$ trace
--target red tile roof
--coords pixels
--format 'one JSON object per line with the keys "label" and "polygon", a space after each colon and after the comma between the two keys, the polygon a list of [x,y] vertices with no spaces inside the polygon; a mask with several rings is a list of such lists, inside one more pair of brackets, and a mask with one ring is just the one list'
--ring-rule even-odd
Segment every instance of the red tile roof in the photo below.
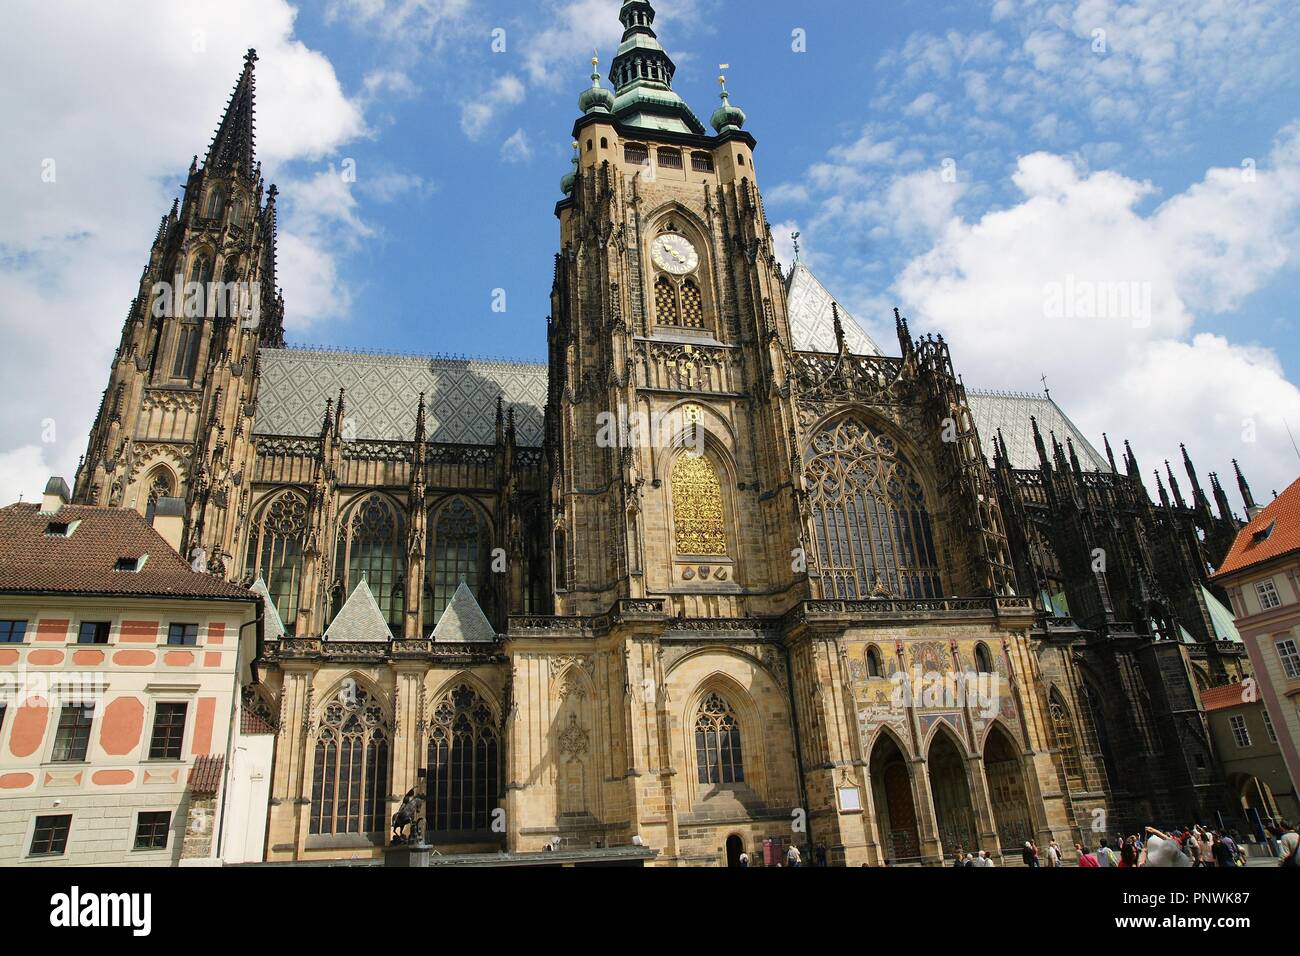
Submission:
{"label": "red tile roof", "polygon": [[190,789],[195,795],[210,796],[215,795],[220,789],[224,764],[224,756],[218,755],[199,755],[189,773],[188,782]]}
{"label": "red tile roof", "polygon": [[[0,508],[0,593],[83,594],[178,598],[201,598],[258,601],[254,593],[211,574],[195,572],[134,509],[65,505],[55,514],[41,514],[36,503],[22,503]],[[120,558],[138,558],[147,554],[148,558],[138,572],[114,571],[114,566]],[[64,537],[45,533],[51,522],[77,523],[70,536]]]}
{"label": "red tile roof", "polygon": [[1243,699],[1243,685],[1239,683],[1231,683],[1201,690],[1200,696],[1205,711],[1213,711],[1241,705],[1248,702]]}
{"label": "red tile roof", "polygon": [[[1239,532],[1226,558],[1214,577],[1221,578],[1250,567],[1300,550],[1300,479],[1296,480]],[[1266,537],[1262,534],[1274,523],[1273,530]]]}
{"label": "red tile roof", "polygon": [[247,708],[242,708],[240,715],[241,720],[240,733],[246,735],[269,734],[275,734],[276,730],[263,716]]}

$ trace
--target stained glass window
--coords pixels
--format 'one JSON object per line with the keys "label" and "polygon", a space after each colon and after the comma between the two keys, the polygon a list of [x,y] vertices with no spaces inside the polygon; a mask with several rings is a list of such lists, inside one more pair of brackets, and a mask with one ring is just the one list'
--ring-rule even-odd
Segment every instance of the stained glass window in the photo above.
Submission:
{"label": "stained glass window", "polygon": [[436,832],[480,831],[490,829],[492,811],[499,805],[500,795],[499,737],[493,710],[474,689],[466,684],[461,684],[441,698],[435,707],[429,741],[427,815],[429,830]]}
{"label": "stained glass window", "polygon": [[1057,746],[1067,778],[1073,784],[1081,785],[1083,780],[1082,770],[1073,723],[1069,712],[1057,691],[1053,689],[1049,702],[1049,710]]}
{"label": "stained glass window", "polygon": [[384,832],[387,828],[388,750],[389,733],[382,707],[367,691],[350,681],[345,681],[342,690],[326,704],[315,749],[310,827],[312,834],[372,834]]}
{"label": "stained glass window", "polygon": [[392,625],[400,624],[404,607],[404,596],[398,589],[398,580],[404,579],[406,563],[404,551],[405,539],[404,522],[389,498],[377,493],[364,498],[349,514],[338,537],[336,571],[340,578],[342,596],[348,596],[365,575],[368,585],[387,621]]}
{"label": "stained glass window", "polygon": [[730,705],[717,693],[710,693],[703,701],[698,712],[695,727],[696,752],[699,782],[703,784],[744,782],[744,772],[740,728]]}
{"label": "stained glass window", "polygon": [[296,619],[306,523],[306,500],[296,492],[286,492],[277,497],[263,510],[261,519],[251,530],[245,567],[248,572],[263,579],[286,629],[292,633]]}
{"label": "stained glass window", "polygon": [[931,524],[922,488],[910,463],[888,436],[875,431],[850,416],[835,422],[812,438],[805,474],[811,498],[816,546],[816,565],[809,574],[820,578],[824,596],[845,599],[876,597],[935,598],[943,596]]}
{"label": "stained glass window", "polygon": [[483,578],[483,565],[487,552],[486,529],[475,508],[462,498],[457,498],[442,508],[430,526],[430,540],[427,552],[433,560],[429,575],[429,586],[425,589],[423,618],[427,631],[432,629],[463,579],[470,590],[478,597],[480,583]]}

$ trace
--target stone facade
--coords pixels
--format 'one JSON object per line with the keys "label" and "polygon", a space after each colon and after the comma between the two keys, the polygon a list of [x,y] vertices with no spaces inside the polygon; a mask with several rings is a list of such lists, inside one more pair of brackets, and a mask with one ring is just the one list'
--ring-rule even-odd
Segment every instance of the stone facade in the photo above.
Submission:
{"label": "stone facade", "polygon": [[[427,790],[428,838],[444,852],[649,845],[662,865],[727,865],[745,851],[757,863],[794,844],[835,864],[937,863],[959,845],[999,857],[1031,840],[1065,846],[1169,813],[1205,813],[1212,802],[1183,792],[1215,779],[1158,783],[1170,799],[1120,795],[1106,753],[1137,762],[1157,741],[1132,739],[1181,707],[1199,722],[1194,696],[1166,691],[1168,664],[1187,653],[1173,628],[1197,615],[1207,556],[1180,551],[1189,565],[1158,609],[1093,611],[1107,577],[1086,567],[1095,542],[1082,529],[1100,513],[1134,513],[1114,534],[1115,555],[1143,548],[1157,514],[1134,472],[1090,470],[1086,480],[1114,490],[1072,512],[1058,500],[1086,478],[1062,448],[1052,461],[1026,412],[1008,434],[1039,437],[1039,468],[984,433],[942,337],[914,338],[898,316],[898,357],[884,356],[821,289],[778,265],[755,169],[755,141],[725,95],[711,137],[671,89],[672,65],[654,38],[651,4],[628,0],[621,13],[628,34],[613,67],[618,97],[594,84],[574,129],[576,160],[561,202],[543,398],[521,369],[393,359],[283,350],[280,301],[267,289],[260,324],[206,320],[194,366],[176,360],[177,322],[151,318],[154,282],[196,270],[274,282],[274,187],[266,200],[238,123],[252,113],[252,56],[205,165],[192,168],[185,202],[165,219],[131,313],[76,490],[80,501],[147,506],[158,481],[188,499],[187,548],[202,547],[218,574],[265,583],[281,632],[268,634],[257,691],[276,717],[267,860],[380,857],[391,816],[411,788]],[[498,636],[482,643],[433,634],[453,593],[465,585]],[[368,637],[326,631],[348,596],[365,585]],[[1150,569],[1116,557],[1116,583]],[[986,394],[979,408],[1027,407]],[[1201,622],[1188,624],[1195,642],[1214,644]],[[1089,702],[1089,674],[1110,696]],[[1078,619],[1051,597],[1067,590]]]}

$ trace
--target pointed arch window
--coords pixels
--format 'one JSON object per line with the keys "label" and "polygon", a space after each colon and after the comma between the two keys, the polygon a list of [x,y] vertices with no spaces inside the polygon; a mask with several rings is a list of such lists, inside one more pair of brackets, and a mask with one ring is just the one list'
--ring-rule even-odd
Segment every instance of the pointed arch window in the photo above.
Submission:
{"label": "pointed arch window", "polygon": [[484,565],[488,549],[487,530],[477,510],[463,498],[455,498],[437,513],[436,520],[430,523],[429,541],[427,552],[432,558],[432,566],[423,596],[424,622],[429,628],[433,626],[463,580],[476,597],[480,597],[480,585],[485,580]]}
{"label": "pointed arch window", "polygon": [[709,693],[702,702],[696,716],[695,727],[695,742],[699,784],[719,784],[744,782],[744,771],[741,734],[738,720],[729,704],[718,693]]}
{"label": "pointed arch window", "polygon": [[676,327],[692,329],[705,329],[707,325],[703,295],[700,284],[692,277],[675,280],[665,274],[660,274],[654,283],[655,323],[659,326]]}
{"label": "pointed arch window", "polygon": [[404,608],[404,600],[400,585],[405,575],[405,522],[390,499],[380,494],[371,494],[355,505],[344,522],[338,540],[335,564],[341,585],[340,594],[348,596],[364,576],[386,620],[394,629],[400,624]]}
{"label": "pointed arch window", "polygon": [[248,573],[263,579],[285,627],[292,633],[296,620],[307,516],[306,500],[297,492],[285,492],[277,497],[263,510],[261,518],[254,526],[250,534],[245,567]]}
{"label": "pointed arch window", "polygon": [[209,219],[219,219],[222,214],[224,206],[224,198],[220,188],[215,188],[210,191],[208,201],[206,216]]}
{"label": "pointed arch window", "polygon": [[351,681],[346,681],[336,698],[326,704],[315,749],[310,828],[311,834],[381,834],[386,830],[389,751],[389,730],[381,705],[368,692]]}
{"label": "pointed arch window", "polygon": [[1049,699],[1049,715],[1052,722],[1054,737],[1056,744],[1068,782],[1073,786],[1081,787],[1083,783],[1083,776],[1074,724],[1069,711],[1057,690],[1052,689]]}
{"label": "pointed arch window", "polygon": [[725,521],[721,485],[713,465],[707,456],[681,452],[674,463],[671,478],[674,540],[676,553],[680,555],[705,556],[724,556],[728,555],[725,528]]}
{"label": "pointed arch window", "polygon": [[156,516],[157,503],[160,498],[173,496],[172,483],[169,476],[165,471],[160,470],[155,472],[149,485],[145,513],[145,520],[152,527]]}
{"label": "pointed arch window", "polygon": [[703,303],[702,296],[699,288],[693,280],[687,278],[681,288],[681,325],[686,328],[703,328],[704,324]]}
{"label": "pointed arch window", "polygon": [[501,790],[499,735],[493,710],[481,696],[467,684],[462,683],[442,697],[434,708],[428,748],[427,820],[430,831],[445,833],[490,830],[492,811],[500,804]]}
{"label": "pointed arch window", "polygon": [[820,579],[824,596],[845,599],[897,596],[911,599],[938,598],[943,595],[930,518],[922,487],[911,465],[890,437],[875,431],[853,417],[845,417],[828,426],[812,438],[805,474],[812,501],[816,567],[811,573]]}
{"label": "pointed arch window", "polygon": [[881,657],[878,649],[874,645],[868,648],[866,656],[867,672],[869,677],[878,678],[883,676],[882,671]]}

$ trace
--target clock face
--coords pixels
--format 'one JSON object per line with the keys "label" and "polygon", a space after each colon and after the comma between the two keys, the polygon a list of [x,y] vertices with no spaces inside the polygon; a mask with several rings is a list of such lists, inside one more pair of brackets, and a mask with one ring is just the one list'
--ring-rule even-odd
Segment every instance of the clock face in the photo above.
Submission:
{"label": "clock face", "polygon": [[666,233],[656,238],[652,245],[652,257],[655,264],[664,271],[677,275],[683,275],[695,270],[699,264],[699,255],[688,239],[675,233]]}

